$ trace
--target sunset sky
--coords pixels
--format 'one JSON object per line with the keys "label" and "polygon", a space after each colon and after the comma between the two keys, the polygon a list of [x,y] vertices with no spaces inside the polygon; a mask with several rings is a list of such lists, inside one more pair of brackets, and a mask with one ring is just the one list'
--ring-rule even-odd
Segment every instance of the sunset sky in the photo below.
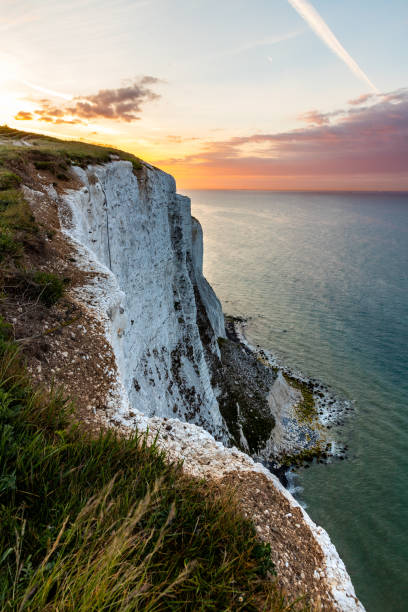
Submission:
{"label": "sunset sky", "polygon": [[168,0],[1,0],[0,25],[0,122],[21,129],[116,146],[133,153],[175,175],[179,189],[208,188],[257,189],[327,189],[408,190],[408,0]]}

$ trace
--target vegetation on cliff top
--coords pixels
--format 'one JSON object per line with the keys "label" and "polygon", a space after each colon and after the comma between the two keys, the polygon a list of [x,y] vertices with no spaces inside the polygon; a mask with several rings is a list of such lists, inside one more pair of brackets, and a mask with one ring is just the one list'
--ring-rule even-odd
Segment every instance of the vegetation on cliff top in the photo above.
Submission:
{"label": "vegetation on cliff top", "polygon": [[31,268],[30,250],[34,250],[37,254],[44,250],[44,228],[41,229],[36,221],[29,205],[25,199],[21,189],[22,177],[4,167],[0,167],[0,287],[3,293],[3,298],[9,293],[19,293],[26,299],[38,299],[47,306],[51,306],[60,299],[63,294],[65,287],[64,279],[55,274]]}
{"label": "vegetation on cliff top", "polygon": [[207,610],[288,610],[267,573],[273,570],[268,549],[257,540],[253,525],[240,515],[232,498],[203,482],[184,476],[180,465],[170,465],[157,447],[147,445],[144,437],[136,433],[129,439],[120,438],[110,431],[96,437],[85,433],[71,422],[68,404],[59,392],[48,394],[31,386],[22,362],[9,336],[9,326],[3,322],[0,326],[0,514],[0,605],[2,610]]}
{"label": "vegetation on cliff top", "polygon": [[[93,163],[105,163],[111,161],[112,156],[131,162],[135,170],[141,169],[143,163],[140,159],[129,153],[110,147],[96,145],[75,141],[66,141],[48,136],[21,131],[4,126],[0,126],[0,166],[3,165],[15,167],[20,162],[32,162],[38,170],[49,171],[62,180],[66,177],[65,173],[70,165],[84,166]],[[21,146],[15,146],[18,141]]]}

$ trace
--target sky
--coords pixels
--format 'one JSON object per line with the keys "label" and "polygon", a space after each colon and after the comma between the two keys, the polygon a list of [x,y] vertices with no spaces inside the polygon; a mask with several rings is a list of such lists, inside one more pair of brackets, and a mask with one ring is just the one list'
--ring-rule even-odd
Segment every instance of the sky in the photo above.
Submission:
{"label": "sky", "polygon": [[179,190],[204,189],[408,190],[408,0],[235,0],[0,0],[0,123],[20,129],[115,146],[130,152],[175,175]]}

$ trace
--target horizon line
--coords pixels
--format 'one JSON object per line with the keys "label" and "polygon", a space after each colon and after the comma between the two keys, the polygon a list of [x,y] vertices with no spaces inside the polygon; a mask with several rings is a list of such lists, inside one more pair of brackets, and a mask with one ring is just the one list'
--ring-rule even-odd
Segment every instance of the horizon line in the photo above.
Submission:
{"label": "horizon line", "polygon": [[248,191],[271,192],[281,192],[314,193],[379,193],[387,193],[408,194],[408,188],[403,190],[381,189],[318,189],[279,189],[273,188],[269,189],[267,188],[263,189],[251,188],[200,188],[196,187],[187,189],[179,188],[176,190],[185,191]]}

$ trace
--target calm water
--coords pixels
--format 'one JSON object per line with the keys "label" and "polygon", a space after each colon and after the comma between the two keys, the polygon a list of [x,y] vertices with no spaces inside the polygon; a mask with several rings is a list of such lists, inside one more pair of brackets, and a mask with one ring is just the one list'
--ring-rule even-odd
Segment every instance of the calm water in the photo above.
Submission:
{"label": "calm water", "polygon": [[350,573],[357,593],[369,612],[408,611],[408,229],[408,194],[347,194],[207,191],[191,191],[193,213],[203,224],[205,244],[205,273],[221,300],[226,313],[251,316],[247,332],[251,340],[273,351],[290,365],[324,381],[339,393],[355,402],[355,410],[339,434],[350,445],[350,461],[317,466],[299,473],[298,483],[304,489],[298,494],[313,519],[327,529]]}

